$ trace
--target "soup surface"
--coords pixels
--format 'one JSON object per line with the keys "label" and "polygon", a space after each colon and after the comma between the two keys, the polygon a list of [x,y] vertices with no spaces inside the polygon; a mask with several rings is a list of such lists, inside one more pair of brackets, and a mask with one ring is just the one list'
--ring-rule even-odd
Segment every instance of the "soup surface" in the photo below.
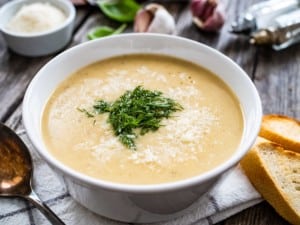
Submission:
{"label": "soup surface", "polygon": [[[229,88],[218,78],[210,72],[194,64],[172,57],[153,55],[124,55],[98,62],[81,69],[61,83],[54,92],[47,103],[43,114],[42,123],[43,138],[49,150],[56,158],[75,170],[92,177],[120,183],[137,184],[153,184],[174,181],[191,177],[211,169],[228,159],[235,151],[240,142],[243,131],[243,115],[238,101]],[[157,90],[163,92],[164,96],[171,98],[182,106],[183,110],[174,112],[168,119],[163,119],[161,127],[156,131],[140,135],[135,139],[137,150],[129,149],[121,143],[108,122],[108,113],[101,114],[91,118],[78,109],[91,109],[95,101],[101,99],[112,103],[128,90],[132,90],[140,85],[147,90]]]}

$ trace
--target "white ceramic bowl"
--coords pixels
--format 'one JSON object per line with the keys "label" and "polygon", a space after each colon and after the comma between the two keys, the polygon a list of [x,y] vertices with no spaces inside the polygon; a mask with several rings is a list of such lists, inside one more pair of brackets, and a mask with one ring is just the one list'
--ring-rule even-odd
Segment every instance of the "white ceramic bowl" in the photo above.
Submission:
{"label": "white ceramic bowl", "polygon": [[[101,215],[117,220],[129,222],[152,222],[170,219],[180,215],[192,207],[196,200],[210,189],[221,176],[231,168],[235,166],[248,150],[254,141],[258,133],[261,121],[262,113],[260,98],[254,85],[247,75],[240,67],[227,57],[213,49],[197,42],[173,36],[146,34],[129,34],[113,36],[85,43],[72,48],[60,54],[44,66],[37,74],[29,86],[25,95],[23,106],[23,119],[26,130],[32,142],[43,159],[56,171],[62,176],[71,195],[76,200],[89,209]],[[150,53],[170,55],[190,61],[203,66],[219,76],[232,90],[238,98],[244,113],[245,124],[241,143],[232,157],[217,167],[207,172],[188,179],[169,183],[150,185],[131,185],[114,183],[92,178],[72,170],[53,157],[47,150],[42,138],[41,129],[41,118],[45,104],[53,91],[61,81],[74,72],[87,65],[99,60],[118,55],[133,53]]]}
{"label": "white ceramic bowl", "polygon": [[[22,55],[34,57],[39,56],[47,55],[56,52],[60,50],[68,44],[72,36],[72,34],[76,11],[75,13],[75,8],[72,3],[68,0],[13,0],[2,6],[0,10],[0,30],[6,42],[8,47],[15,52]],[[67,18],[62,24],[51,30],[38,33],[34,34],[24,34],[10,31],[6,27],[7,24],[11,19],[19,10],[22,6],[31,4],[36,2],[47,2],[55,6],[60,9],[66,14]]]}

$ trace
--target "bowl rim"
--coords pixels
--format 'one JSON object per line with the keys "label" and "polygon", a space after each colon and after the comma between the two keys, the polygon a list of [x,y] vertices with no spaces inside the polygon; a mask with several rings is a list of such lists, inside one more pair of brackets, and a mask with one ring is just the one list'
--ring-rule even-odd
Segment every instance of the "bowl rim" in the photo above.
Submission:
{"label": "bowl rim", "polygon": [[[103,38],[79,44],[71,48],[66,50],[53,58],[40,69],[32,80],[27,89],[24,97],[22,109],[22,114],[24,126],[31,141],[36,148],[38,152],[47,163],[69,177],[74,181],[90,188],[100,188],[112,191],[118,191],[130,193],[152,193],[173,191],[201,184],[201,183],[214,178],[237,165],[237,164],[250,148],[254,142],[258,134],[260,127],[262,116],[262,107],[260,97],[255,86],[247,74],[231,59],[217,50],[204,44],[186,38],[175,36],[160,34],[138,34],[131,33],[127,34],[122,34]],[[207,51],[211,51],[211,52],[234,66],[249,85],[255,106],[256,106],[254,112],[257,123],[255,123],[251,133],[246,141],[246,146],[241,150],[239,146],[235,153],[227,160],[213,169],[195,176],[180,180],[166,183],[138,185],[139,184],[125,184],[97,179],[76,171],[73,169],[65,165],[53,156],[50,154],[46,154],[47,150],[43,149],[43,145],[38,141],[34,134],[29,117],[30,114],[28,104],[31,96],[34,92],[34,87],[42,73],[44,68],[49,64],[57,61],[65,55],[70,54],[75,50],[79,50],[90,45],[97,45],[98,42],[102,42],[108,39],[114,39],[118,40],[126,37],[129,38],[137,37],[142,38],[159,38],[170,39],[197,45]]]}
{"label": "bowl rim", "polygon": [[[65,21],[57,26],[48,30],[40,32],[28,33],[17,32],[11,31],[6,28],[7,22],[5,23],[0,23],[0,30],[8,35],[20,38],[29,38],[46,36],[48,35],[59,31],[70,25],[75,19],[76,12],[75,7],[71,2],[72,1],[60,0],[54,0],[56,1],[50,0],[12,0],[14,1],[10,1],[3,5],[0,9],[0,16],[9,8],[15,8],[21,5],[28,5],[41,2],[42,3],[49,3],[56,6],[61,10],[62,10],[60,5],[62,5],[66,6],[67,10],[67,17]],[[12,14],[11,18],[14,16]]]}

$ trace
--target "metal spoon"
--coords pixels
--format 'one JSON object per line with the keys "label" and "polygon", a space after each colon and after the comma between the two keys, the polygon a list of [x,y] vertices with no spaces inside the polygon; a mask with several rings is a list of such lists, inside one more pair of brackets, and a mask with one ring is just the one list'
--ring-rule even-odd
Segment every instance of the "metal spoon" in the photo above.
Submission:
{"label": "metal spoon", "polygon": [[31,183],[32,183],[31,179],[33,170],[32,161],[28,149],[24,143],[19,137],[16,133],[6,126],[0,123],[0,196],[11,197],[20,197],[24,198],[28,200],[42,212],[49,220],[52,224],[57,225],[66,225],[43,203],[32,189]]}

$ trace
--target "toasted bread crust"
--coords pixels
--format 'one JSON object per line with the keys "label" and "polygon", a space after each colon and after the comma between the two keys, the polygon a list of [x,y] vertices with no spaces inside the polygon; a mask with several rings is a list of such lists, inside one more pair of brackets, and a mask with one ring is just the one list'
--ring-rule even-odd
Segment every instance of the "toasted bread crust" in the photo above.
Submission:
{"label": "toasted bread crust", "polygon": [[[284,149],[292,150],[298,152],[300,152],[300,121],[297,120],[286,116],[274,114],[270,114],[263,117],[261,129],[259,135],[271,141],[281,145]],[[298,139],[295,139],[295,137],[291,136],[291,132],[298,134],[299,133]],[[274,125],[280,125],[280,127],[274,129]]]}
{"label": "toasted bread crust", "polygon": [[266,160],[270,160],[262,157],[262,151],[275,151],[275,154],[279,154],[279,157],[296,157],[300,160],[300,154],[290,151],[285,150],[280,146],[276,144],[269,141],[263,139],[259,139],[252,148],[241,161],[241,165],[251,182],[254,186],[260,193],[274,208],[280,215],[288,221],[293,224],[300,224],[300,209],[296,209],[289,200],[289,199],[286,193],[284,193],[282,188],[278,182],[275,177],[272,176],[271,168],[267,165]]}

